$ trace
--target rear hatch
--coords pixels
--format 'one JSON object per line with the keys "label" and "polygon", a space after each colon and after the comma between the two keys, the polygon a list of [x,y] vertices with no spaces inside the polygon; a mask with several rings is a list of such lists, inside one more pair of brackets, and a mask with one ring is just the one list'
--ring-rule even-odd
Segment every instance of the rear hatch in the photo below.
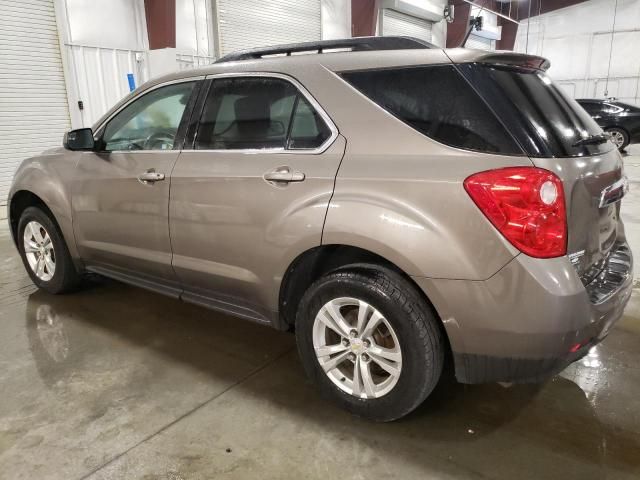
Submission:
{"label": "rear hatch", "polygon": [[622,159],[614,145],[604,137],[601,129],[579,105],[550,80],[544,70],[549,64],[539,57],[510,54],[492,54],[471,63],[458,64],[457,68],[489,106],[536,166],[552,171],[562,180],[567,204],[568,254],[585,284],[591,281],[616,243],[625,237],[619,217],[620,200],[626,189]]}

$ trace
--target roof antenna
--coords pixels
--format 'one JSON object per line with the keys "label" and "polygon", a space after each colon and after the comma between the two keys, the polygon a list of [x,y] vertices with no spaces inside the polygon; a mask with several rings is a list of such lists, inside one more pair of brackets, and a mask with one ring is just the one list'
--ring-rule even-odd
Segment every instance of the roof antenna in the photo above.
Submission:
{"label": "roof antenna", "polygon": [[605,98],[608,98],[608,88],[610,73],[612,54],[613,45],[615,30],[616,17],[617,13],[618,0],[615,0],[615,5],[614,12],[612,29],[610,47],[610,53],[609,57],[607,73],[605,85],[605,90],[604,94]]}

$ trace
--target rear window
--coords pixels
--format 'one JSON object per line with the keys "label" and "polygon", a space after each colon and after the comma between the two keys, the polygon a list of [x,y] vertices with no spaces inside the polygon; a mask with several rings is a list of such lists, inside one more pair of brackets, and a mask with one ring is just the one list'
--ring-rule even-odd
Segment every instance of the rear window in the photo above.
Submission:
{"label": "rear window", "polygon": [[538,71],[474,64],[465,64],[458,66],[461,72],[484,98],[513,134],[528,155],[534,157],[568,157],[594,155],[607,152],[615,146],[610,142],[593,145],[583,145],[575,144],[582,138],[602,134],[602,130],[584,109],[574,100],[569,97],[542,72]]}
{"label": "rear window", "polygon": [[343,78],[366,96],[399,119],[425,135],[447,145],[475,151],[516,155],[524,154],[522,150],[487,106],[452,65],[431,66],[349,72],[342,73]]}

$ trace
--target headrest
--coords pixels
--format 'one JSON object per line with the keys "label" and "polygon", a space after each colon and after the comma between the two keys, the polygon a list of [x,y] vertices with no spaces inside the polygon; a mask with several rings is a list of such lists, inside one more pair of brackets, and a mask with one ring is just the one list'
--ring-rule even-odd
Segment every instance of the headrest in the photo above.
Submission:
{"label": "headrest", "polygon": [[256,121],[270,121],[270,107],[271,103],[266,95],[257,95],[253,94],[236,100],[234,106],[237,122]]}

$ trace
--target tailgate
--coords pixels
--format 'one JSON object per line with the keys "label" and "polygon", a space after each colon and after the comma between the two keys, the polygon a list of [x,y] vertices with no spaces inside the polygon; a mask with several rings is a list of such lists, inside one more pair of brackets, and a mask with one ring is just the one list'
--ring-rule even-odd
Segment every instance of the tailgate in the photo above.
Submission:
{"label": "tailgate", "polygon": [[568,243],[567,252],[582,279],[587,283],[601,270],[598,266],[603,262],[617,241],[623,238],[624,232],[619,216],[621,199],[627,189],[626,179],[623,174],[622,158],[616,149],[612,149],[608,152],[597,156],[568,158],[532,158],[532,162],[539,167],[553,171],[562,179],[567,207],[568,235]]}

